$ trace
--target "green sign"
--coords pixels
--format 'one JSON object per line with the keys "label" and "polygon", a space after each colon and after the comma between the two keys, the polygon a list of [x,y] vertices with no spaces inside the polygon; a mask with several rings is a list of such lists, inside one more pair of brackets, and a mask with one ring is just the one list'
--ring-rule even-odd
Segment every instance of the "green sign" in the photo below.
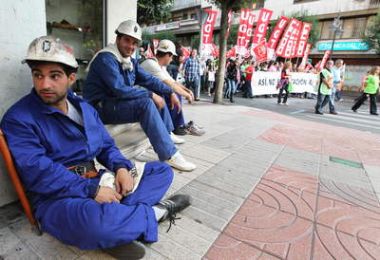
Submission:
{"label": "green sign", "polygon": [[349,160],[344,159],[337,157],[330,156],[329,158],[331,162],[333,162],[345,165],[350,167],[357,168],[363,168],[363,167],[362,163],[357,162]]}
{"label": "green sign", "polygon": [[[336,41],[334,44],[334,51],[365,51],[369,50],[369,45],[368,47],[367,43],[360,41],[343,41],[345,42],[340,41]],[[318,43],[317,47],[318,51],[332,50],[331,49],[332,45],[332,41],[328,41],[330,42],[322,42]]]}

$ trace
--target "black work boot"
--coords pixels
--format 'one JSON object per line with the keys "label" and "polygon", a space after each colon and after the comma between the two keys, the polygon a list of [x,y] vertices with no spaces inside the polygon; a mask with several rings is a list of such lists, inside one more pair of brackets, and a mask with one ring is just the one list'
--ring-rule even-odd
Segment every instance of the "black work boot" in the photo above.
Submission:
{"label": "black work boot", "polygon": [[163,208],[167,210],[167,212],[158,222],[162,222],[169,219],[170,223],[167,233],[170,229],[172,224],[175,224],[175,220],[179,219],[181,219],[176,217],[176,214],[191,205],[191,199],[189,195],[179,194],[169,197],[169,198],[158,203],[157,206]]}
{"label": "black work boot", "polygon": [[128,244],[116,246],[117,247],[103,249],[104,252],[108,254],[117,259],[126,259],[130,260],[139,259],[143,258],[145,254],[145,247],[141,244],[135,241],[132,241],[134,242]]}

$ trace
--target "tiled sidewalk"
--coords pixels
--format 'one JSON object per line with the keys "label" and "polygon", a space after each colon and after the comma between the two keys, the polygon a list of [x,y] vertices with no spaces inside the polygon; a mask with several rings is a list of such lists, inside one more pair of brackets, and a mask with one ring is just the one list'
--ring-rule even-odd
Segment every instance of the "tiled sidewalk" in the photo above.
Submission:
{"label": "tiled sidewalk", "polygon": [[[380,193],[380,136],[357,131],[298,120],[270,112],[238,106],[222,106],[199,102],[194,106],[185,106],[185,116],[204,126],[208,133],[202,137],[185,136],[186,144],[179,146],[180,150],[199,167],[194,172],[188,173],[176,172],[174,182],[168,194],[178,192],[190,194],[194,203],[181,214],[180,218],[167,234],[167,223],[160,226],[159,242],[148,246],[145,259],[306,259],[380,259],[380,207],[378,197]],[[99,251],[83,251],[64,245],[47,234],[39,237],[32,233],[24,217],[16,207],[0,210],[0,256],[6,259],[104,259],[110,257]]]}

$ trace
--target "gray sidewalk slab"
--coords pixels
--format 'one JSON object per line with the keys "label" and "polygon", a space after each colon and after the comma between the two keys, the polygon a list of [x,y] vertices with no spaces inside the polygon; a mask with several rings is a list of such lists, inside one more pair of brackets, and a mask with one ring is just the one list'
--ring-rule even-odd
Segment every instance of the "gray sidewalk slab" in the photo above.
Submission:
{"label": "gray sidewalk slab", "polygon": [[[167,234],[168,223],[162,223],[159,228],[159,242],[147,246],[145,259],[202,259],[225,229],[258,184],[272,167],[278,167],[320,180],[322,195],[327,197],[333,194],[345,202],[361,206],[369,210],[376,211],[379,206],[379,202],[376,196],[380,196],[380,166],[363,164],[363,168],[354,168],[331,161],[329,155],[303,150],[290,145],[271,142],[260,137],[274,126],[280,127],[285,124],[279,116],[265,117],[271,113],[241,106],[229,105],[216,105],[204,102],[199,102],[194,105],[184,105],[185,119],[194,121],[205,128],[206,134],[200,137],[185,135],[187,143],[178,146],[179,150],[191,161],[197,164],[197,169],[192,172],[183,172],[175,171],[174,181],[168,192],[168,196],[174,193],[184,193],[193,196],[192,205],[177,216],[181,217]],[[0,210],[0,258],[11,259],[113,259],[99,250],[85,251],[65,245],[46,233],[40,236],[34,234],[24,216],[15,204]],[[268,259],[278,259],[272,255],[262,253]]]}

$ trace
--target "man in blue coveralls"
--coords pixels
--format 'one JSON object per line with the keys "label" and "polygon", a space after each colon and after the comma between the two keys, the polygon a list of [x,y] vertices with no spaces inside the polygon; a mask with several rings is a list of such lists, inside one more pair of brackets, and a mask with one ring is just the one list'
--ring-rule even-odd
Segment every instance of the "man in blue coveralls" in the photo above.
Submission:
{"label": "man in blue coveralls", "polygon": [[[110,44],[96,54],[89,65],[89,72],[83,90],[84,97],[88,102],[94,106],[99,113],[100,117],[105,124],[115,124],[139,122],[158,156],[161,161],[165,161],[173,167],[183,171],[190,171],[195,170],[196,166],[184,158],[176,148],[171,137],[171,133],[174,129],[170,115],[164,99],[160,95],[166,96],[170,99],[170,103],[180,109],[181,105],[176,95],[171,88],[143,70],[140,66],[137,60],[131,57],[135,51],[141,38],[141,28],[137,23],[131,20],[128,20],[121,23],[118,27],[115,32],[117,36],[115,44]],[[135,87],[135,85],[146,87],[147,89]]]}
{"label": "man in blue coveralls", "polygon": [[[172,170],[167,164],[160,162],[148,162],[141,172],[142,176],[136,189],[137,173],[133,164],[122,155],[102,123],[94,108],[72,93],[69,88],[75,81],[78,64],[73,56],[71,47],[52,37],[44,36],[34,40],[30,45],[25,61],[31,69],[34,87],[31,92],[16,103],[5,114],[0,125],[4,132],[20,176],[33,205],[35,215],[42,229],[55,237],[64,243],[84,249],[107,249],[109,253],[114,254],[116,249],[130,259],[138,259],[144,255],[144,247],[134,240],[156,242],[158,234],[158,222],[168,219],[173,222],[174,214],[190,205],[190,197],[186,195],[177,195],[160,202],[172,182],[173,174]],[[115,173],[113,187],[102,185],[103,176],[111,172]],[[94,158],[108,169],[97,171],[94,165]]]}

